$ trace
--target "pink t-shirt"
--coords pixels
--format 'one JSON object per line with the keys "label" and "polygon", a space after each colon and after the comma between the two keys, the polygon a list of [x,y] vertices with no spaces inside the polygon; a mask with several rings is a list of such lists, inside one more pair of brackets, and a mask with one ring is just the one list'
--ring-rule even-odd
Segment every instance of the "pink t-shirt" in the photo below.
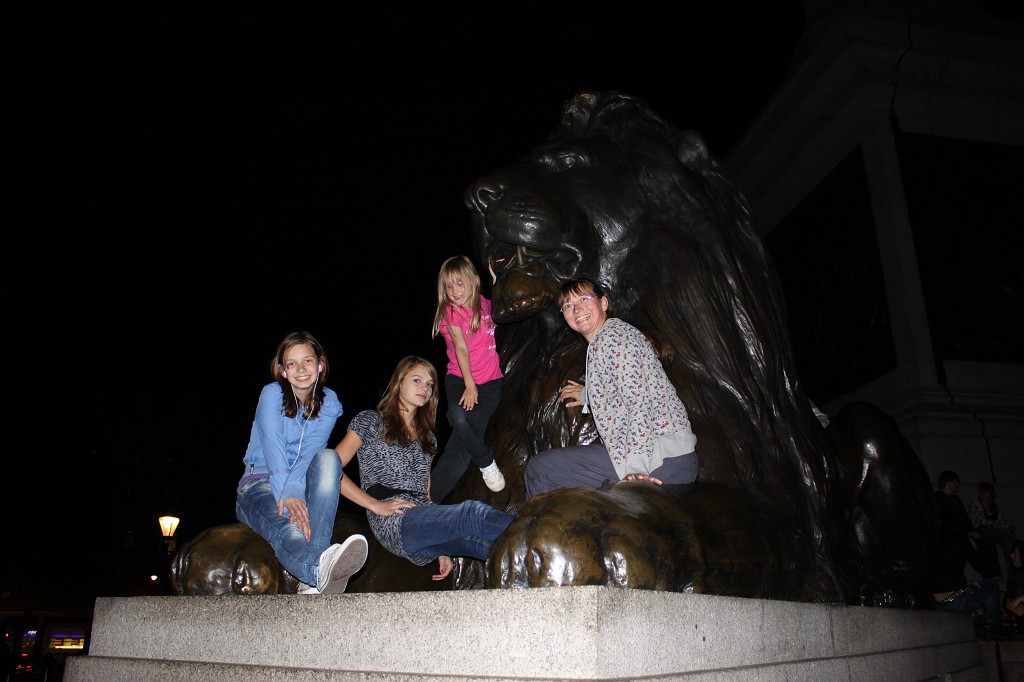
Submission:
{"label": "pink t-shirt", "polygon": [[446,310],[440,326],[440,331],[445,340],[448,359],[447,373],[462,377],[462,372],[459,366],[454,345],[448,327],[450,325],[461,329],[469,350],[470,367],[475,384],[481,384],[503,377],[495,341],[495,326],[491,317],[491,302],[481,295],[480,300],[481,313],[480,328],[476,333],[471,331],[472,311],[461,307],[449,306]]}

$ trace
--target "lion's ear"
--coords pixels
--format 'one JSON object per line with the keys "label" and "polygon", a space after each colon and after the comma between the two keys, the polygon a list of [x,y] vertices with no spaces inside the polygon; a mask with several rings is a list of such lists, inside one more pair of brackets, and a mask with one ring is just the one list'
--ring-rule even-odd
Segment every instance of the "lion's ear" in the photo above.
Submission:
{"label": "lion's ear", "polygon": [[679,133],[675,144],[676,155],[680,162],[686,166],[702,174],[707,174],[712,170],[713,162],[704,137],[697,132],[688,130]]}

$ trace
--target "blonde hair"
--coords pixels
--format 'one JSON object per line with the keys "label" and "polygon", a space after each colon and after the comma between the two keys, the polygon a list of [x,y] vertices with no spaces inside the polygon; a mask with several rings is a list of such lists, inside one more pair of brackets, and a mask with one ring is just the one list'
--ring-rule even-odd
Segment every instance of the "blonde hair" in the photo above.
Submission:
{"label": "blonde hair", "polygon": [[432,329],[432,338],[436,338],[445,319],[445,312],[452,303],[447,297],[446,285],[449,281],[461,279],[466,287],[468,294],[468,307],[472,312],[472,318],[470,322],[470,330],[475,333],[479,330],[481,319],[480,296],[480,279],[474,266],[467,256],[454,256],[449,258],[442,264],[437,280],[437,289],[438,303]]}

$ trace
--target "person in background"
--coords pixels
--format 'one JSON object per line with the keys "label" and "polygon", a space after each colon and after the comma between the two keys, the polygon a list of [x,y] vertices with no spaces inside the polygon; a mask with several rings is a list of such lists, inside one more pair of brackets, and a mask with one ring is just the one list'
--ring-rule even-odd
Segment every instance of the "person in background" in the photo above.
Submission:
{"label": "person in background", "polygon": [[996,502],[996,491],[993,484],[986,482],[979,483],[978,497],[969,504],[968,511],[973,530],[980,534],[981,542],[1001,549],[1009,564],[1011,554],[1018,541],[1014,526],[1010,524],[1004,519]]}
{"label": "person in background", "polygon": [[505,479],[484,439],[486,428],[499,403],[503,376],[496,347],[495,326],[491,316],[491,302],[480,293],[480,279],[471,261],[466,256],[456,256],[447,259],[442,265],[437,280],[437,304],[432,331],[434,338],[440,333],[445,341],[448,363],[444,384],[448,407],[447,416],[452,432],[432,474],[432,500],[441,503],[466,471],[471,460],[479,469],[486,486],[495,493],[504,489]]}
{"label": "person in background", "polygon": [[1001,623],[1000,593],[998,579],[984,579],[979,582],[967,582],[964,572],[970,555],[975,553],[980,536],[972,530],[970,520],[958,493],[960,482],[959,476],[954,471],[942,471],[938,478],[938,489],[935,493],[938,526],[936,552],[932,562],[932,589],[936,610],[959,613],[974,613],[980,610],[982,614],[976,623],[978,635],[985,638],[997,636]]}
{"label": "person in background", "polygon": [[1011,553],[1008,567],[1007,586],[1004,596],[1003,606],[1007,613],[1004,617],[1004,624],[1009,620],[1010,627],[1015,634],[1020,632],[1022,623],[1024,623],[1024,542],[1018,541]]}
{"label": "person in background", "polygon": [[270,544],[282,566],[300,581],[299,592],[303,594],[333,594],[345,592],[349,578],[364,565],[368,550],[366,538],[356,533],[339,544],[331,544],[339,497],[339,482],[344,474],[334,450],[326,449],[327,442],[343,407],[334,391],[324,386],[328,373],[328,361],[320,343],[309,332],[293,332],[281,341],[270,363],[271,382],[261,390],[247,450],[243,459],[244,470],[236,491],[236,516]]}

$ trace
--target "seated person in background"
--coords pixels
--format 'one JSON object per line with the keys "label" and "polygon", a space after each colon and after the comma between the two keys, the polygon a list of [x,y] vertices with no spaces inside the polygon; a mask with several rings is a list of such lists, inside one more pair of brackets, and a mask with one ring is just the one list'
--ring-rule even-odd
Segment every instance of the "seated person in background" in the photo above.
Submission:
{"label": "seated person in background", "polygon": [[1008,569],[1007,588],[1004,597],[1004,607],[1019,620],[1024,618],[1024,542],[1018,541],[1011,553]]}
{"label": "seated person in background", "polygon": [[979,486],[977,498],[971,502],[968,510],[973,530],[980,533],[982,542],[1002,548],[1009,564],[1011,554],[1018,541],[1015,532],[1015,527],[1006,522],[995,502],[996,496],[996,491],[993,484],[983,481]]}

